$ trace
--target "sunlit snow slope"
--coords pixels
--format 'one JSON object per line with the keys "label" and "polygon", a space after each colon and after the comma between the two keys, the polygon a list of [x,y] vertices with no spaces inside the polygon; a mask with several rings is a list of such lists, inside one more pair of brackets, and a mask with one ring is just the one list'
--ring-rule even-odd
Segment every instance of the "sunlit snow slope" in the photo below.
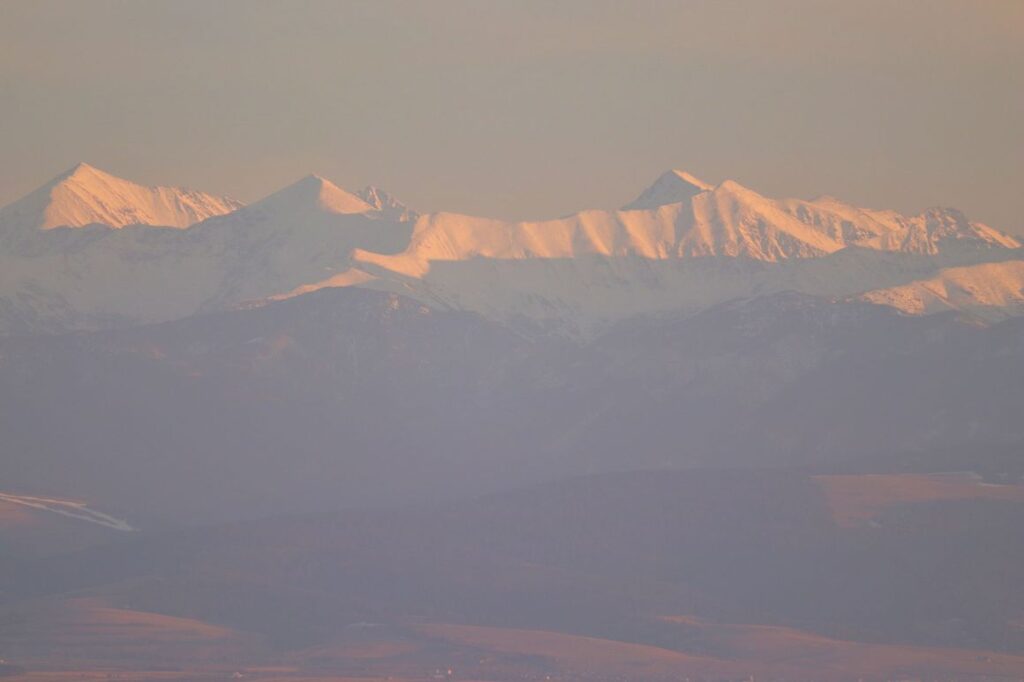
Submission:
{"label": "sunlit snow slope", "polygon": [[131,225],[145,225],[184,228],[208,218],[236,210],[242,204],[235,200],[186,189],[170,187],[146,187],[111,175],[84,163],[80,163],[20,200],[4,208],[0,214],[0,225],[15,224],[24,227],[46,230],[61,227],[79,227],[97,225],[119,228]]}
{"label": "sunlit snow slope", "polygon": [[[680,169],[667,172],[621,210],[587,210],[556,220],[529,222],[503,221],[444,212],[420,215],[377,187],[351,193],[316,175],[307,177],[247,207],[201,193],[135,185],[82,164],[0,211],[0,331],[55,331],[157,321],[303,294],[323,287],[360,286],[400,293],[436,307],[474,311],[521,329],[589,337],[620,320],[639,314],[698,311],[720,302],[788,290],[834,298],[859,297],[915,314],[952,309],[991,318],[1017,314],[1021,309],[1021,242],[952,209],[930,209],[916,216],[855,207],[833,198],[773,200],[730,180],[713,186]],[[188,228],[158,231],[146,225]],[[52,230],[60,226],[89,229]]]}

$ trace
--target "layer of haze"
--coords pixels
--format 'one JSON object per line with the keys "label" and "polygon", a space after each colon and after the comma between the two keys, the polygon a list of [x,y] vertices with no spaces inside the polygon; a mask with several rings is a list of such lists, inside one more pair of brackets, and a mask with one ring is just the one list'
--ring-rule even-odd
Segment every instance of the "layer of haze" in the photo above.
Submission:
{"label": "layer of haze", "polygon": [[142,183],[182,184],[251,201],[313,171],[347,186],[381,185],[420,210],[448,210],[503,217],[553,217],[583,208],[620,206],[668,167],[682,167],[713,182],[730,177],[770,195],[809,197],[826,192],[866,206],[915,211],[934,204],[953,205],[996,227],[1024,233],[1018,196],[1024,183],[1024,2],[1013,1],[849,2],[608,2],[593,0],[550,2],[256,2],[250,1],[64,2],[0,0],[0,204],[7,203],[80,159]]}

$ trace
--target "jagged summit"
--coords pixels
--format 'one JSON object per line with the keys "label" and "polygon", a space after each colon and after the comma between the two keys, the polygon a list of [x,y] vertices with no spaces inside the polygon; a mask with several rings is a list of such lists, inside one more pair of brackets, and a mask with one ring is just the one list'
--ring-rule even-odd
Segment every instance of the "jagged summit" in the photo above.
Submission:
{"label": "jagged summit", "polygon": [[683,170],[674,169],[664,173],[636,199],[623,207],[624,210],[636,210],[656,208],[663,205],[677,203],[688,200],[697,194],[714,189],[712,185]]}
{"label": "jagged summit", "polygon": [[6,228],[35,229],[46,230],[61,227],[75,228],[98,224],[113,228],[120,228],[132,225],[145,225],[184,228],[211,217],[231,212],[241,207],[241,203],[229,198],[176,187],[145,186],[115,176],[83,162],[79,162],[28,195],[0,210],[0,226]]}
{"label": "jagged summit", "polygon": [[392,220],[403,221],[414,220],[419,216],[418,212],[412,210],[402,202],[386,191],[371,185],[369,185],[354,193],[360,198],[377,210],[383,217]]}

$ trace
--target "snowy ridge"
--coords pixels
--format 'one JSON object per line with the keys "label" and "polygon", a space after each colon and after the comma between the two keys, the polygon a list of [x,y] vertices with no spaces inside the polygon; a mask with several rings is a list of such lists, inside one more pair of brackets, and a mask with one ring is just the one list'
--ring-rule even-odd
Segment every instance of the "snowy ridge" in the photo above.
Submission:
{"label": "snowy ridge", "polygon": [[[558,220],[535,222],[507,222],[450,213],[437,213],[422,217],[417,223],[409,246],[401,254],[385,257],[370,253],[359,253],[357,259],[407,276],[420,277],[429,271],[431,262],[485,258],[506,260],[572,258],[587,254],[611,258],[633,256],[657,260],[714,257],[745,258],[768,262],[825,256],[852,246],[882,251],[935,254],[954,245],[1019,248],[1020,242],[987,226],[971,222],[955,210],[933,209],[912,218],[893,213],[857,209],[834,200],[807,202],[797,200],[773,201],[731,180],[713,188],[680,171],[673,171],[660,179],[625,211],[586,211]],[[649,208],[635,208],[639,204],[650,204]]]}
{"label": "snowy ridge", "polygon": [[[197,313],[295,296],[326,287],[364,286],[413,297],[427,305],[473,311],[518,327],[589,337],[619,320],[638,314],[698,311],[723,301],[791,290],[811,295],[871,300],[917,315],[943,309],[985,312],[986,317],[1020,314],[1020,241],[949,209],[931,209],[915,216],[855,207],[834,198],[775,200],[729,180],[713,186],[682,170],[669,171],[622,210],[589,210],[555,220],[512,222],[444,212],[418,215],[379,187],[350,192],[312,174],[246,207],[199,193],[135,185],[81,165],[0,212],[0,282],[0,331],[55,331],[177,319]],[[130,229],[51,230],[58,222],[73,226],[149,224],[188,227],[183,230]]]}
{"label": "snowy ridge", "polygon": [[940,269],[934,276],[893,287],[880,289],[864,293],[858,298],[869,302],[891,306],[909,314],[922,315],[953,310],[969,312],[982,318],[996,320],[1024,314],[1024,259],[1003,262]]}
{"label": "snowy ridge", "polygon": [[[968,219],[953,209],[932,209],[912,218],[891,212],[860,209],[827,197],[814,201],[769,199],[731,180],[713,187],[680,170],[663,175],[624,211],[586,211],[554,221],[508,222],[449,213],[423,215],[416,223],[408,247],[391,255],[360,248],[351,256],[358,271],[349,274],[349,281],[418,296],[422,301],[470,309],[512,324],[527,320],[544,328],[560,328],[571,334],[587,336],[630,315],[677,311],[695,312],[725,300],[786,290],[829,296],[844,296],[905,284],[951,265],[970,265],[989,259],[1004,260],[1021,245],[1016,239]],[[961,302],[959,310],[989,308],[990,302]],[[900,297],[890,297],[890,304],[911,313]],[[339,278],[324,286],[341,286]]]}

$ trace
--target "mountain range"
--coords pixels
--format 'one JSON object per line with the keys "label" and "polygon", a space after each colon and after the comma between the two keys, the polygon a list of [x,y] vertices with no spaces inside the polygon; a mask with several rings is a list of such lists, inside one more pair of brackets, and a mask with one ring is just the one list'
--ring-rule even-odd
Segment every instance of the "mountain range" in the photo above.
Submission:
{"label": "mountain range", "polygon": [[[593,210],[546,222],[507,222],[446,213],[418,213],[378,187],[349,192],[314,174],[249,205],[189,190],[142,187],[81,164],[0,212],[0,427],[4,433],[5,479],[21,493],[105,500],[118,510],[146,508],[156,523],[227,519],[475,493],[573,475],[621,470],[705,466],[816,466],[947,448],[1011,447],[1024,440],[1020,424],[1024,250],[1015,238],[944,208],[912,216],[854,207],[832,198],[771,200],[728,180],[714,187],[683,171],[669,171],[620,210]],[[963,456],[959,467],[984,468],[977,458]],[[394,468],[421,472],[413,479],[394,476]]]}
{"label": "mountain range", "polygon": [[1018,239],[944,208],[912,216],[851,206],[833,198],[774,200],[729,181],[716,185],[670,170],[619,210],[591,210],[544,222],[520,222],[416,211],[378,187],[349,192],[313,174],[250,205],[185,189],[143,187],[80,163],[0,213],[0,678],[240,679],[708,680],[1016,679],[1024,675],[1024,541],[1024,249]]}
{"label": "mountain range", "polygon": [[864,300],[916,315],[952,310],[982,321],[1005,319],[1024,312],[1024,253],[1019,240],[950,209],[930,209],[916,216],[856,207],[832,198],[772,200],[731,180],[712,186],[683,171],[669,171],[620,210],[587,210],[560,219],[537,222],[510,222],[443,212],[419,214],[377,187],[351,193],[316,175],[307,177],[251,205],[190,190],[137,185],[81,163],[25,197],[0,210],[0,333],[60,332],[167,321],[199,313],[262,304],[328,287],[354,287],[381,290],[410,297],[432,308],[476,312],[527,335],[552,333],[583,340],[593,338],[621,321],[637,315],[695,313],[727,301],[791,290],[833,300]]}

